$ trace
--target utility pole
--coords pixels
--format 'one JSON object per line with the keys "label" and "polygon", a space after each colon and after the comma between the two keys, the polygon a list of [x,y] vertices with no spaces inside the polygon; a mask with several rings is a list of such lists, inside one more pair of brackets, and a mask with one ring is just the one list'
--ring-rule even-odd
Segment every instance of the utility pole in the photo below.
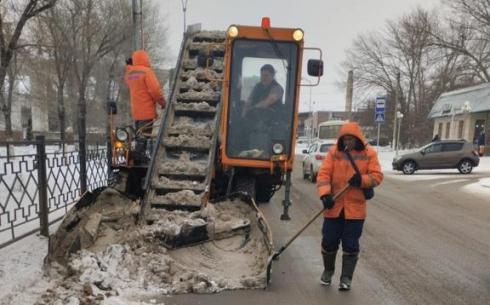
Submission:
{"label": "utility pole", "polygon": [[351,69],[348,73],[347,85],[346,90],[346,95],[345,112],[347,113],[347,117],[348,119],[352,119],[352,110],[353,90],[353,72]]}
{"label": "utility pole", "polygon": [[142,0],[132,0],[133,23],[132,32],[132,43],[133,51],[137,50],[142,49],[144,48],[143,41],[143,29],[142,6]]}
{"label": "utility pole", "polygon": [[396,146],[397,125],[397,115],[399,100],[399,96],[400,76],[400,72],[398,71],[396,75],[396,81],[395,96],[394,115],[393,130],[392,149],[395,150]]}
{"label": "utility pole", "polygon": [[188,0],[181,0],[183,15],[183,27],[184,25],[183,31],[185,35],[186,29],[186,14],[187,10]]}

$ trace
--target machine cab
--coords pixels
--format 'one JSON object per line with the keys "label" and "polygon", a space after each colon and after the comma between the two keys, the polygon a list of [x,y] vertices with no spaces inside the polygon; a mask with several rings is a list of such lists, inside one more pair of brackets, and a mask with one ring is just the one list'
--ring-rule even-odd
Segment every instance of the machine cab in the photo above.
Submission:
{"label": "machine cab", "polygon": [[[299,90],[301,78],[301,68],[303,49],[303,30],[297,29],[271,28],[264,20],[261,27],[237,26],[231,26],[228,31],[227,38],[223,95],[224,99],[223,119],[221,126],[221,154],[224,165],[269,168],[272,160],[280,160],[292,165],[294,150],[293,142],[296,132]],[[320,61],[308,62],[308,69],[312,75],[318,76],[322,74],[322,66]]]}

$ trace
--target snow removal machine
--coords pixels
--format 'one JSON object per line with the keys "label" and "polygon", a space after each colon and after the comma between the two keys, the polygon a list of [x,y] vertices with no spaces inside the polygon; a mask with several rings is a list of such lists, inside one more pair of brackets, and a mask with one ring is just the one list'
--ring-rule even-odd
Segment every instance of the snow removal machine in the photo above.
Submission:
{"label": "snow removal machine", "polygon": [[[155,223],[157,211],[185,211],[191,213],[202,211],[208,206],[236,197],[254,209],[257,219],[227,219],[230,223],[218,231],[216,223],[211,234],[208,219],[203,215],[201,223],[187,224],[173,235],[168,233],[160,238],[169,249],[241,234],[249,234],[252,225],[258,226],[269,246],[269,256],[273,253],[271,236],[265,220],[255,204],[269,201],[281,186],[286,187],[281,220],[289,219],[288,209],[291,203],[289,199],[298,114],[300,86],[316,86],[324,72],[321,49],[304,47],[304,31],[298,28],[277,28],[271,26],[269,18],[264,17],[260,26],[231,25],[226,32],[189,30],[185,33],[175,69],[166,111],[159,120],[158,134],[154,140],[151,157],[141,174],[141,166],[135,166],[131,159],[132,135],[125,129],[115,129],[112,136],[113,169],[120,174],[126,173],[140,179],[117,178],[114,188],[122,196],[137,198],[138,209],[125,207],[121,215],[133,215],[136,224]],[[66,258],[67,252],[61,254],[58,248],[63,244],[71,253],[96,243],[97,231],[106,218],[103,208],[98,210],[100,217],[94,217],[85,212],[106,190],[85,194],[65,218],[57,233],[50,238],[50,259]],[[305,71],[316,80],[302,85],[303,54],[306,49],[318,53],[318,59],[309,59]],[[78,228],[85,234],[72,234],[72,240],[67,242],[65,237]]]}

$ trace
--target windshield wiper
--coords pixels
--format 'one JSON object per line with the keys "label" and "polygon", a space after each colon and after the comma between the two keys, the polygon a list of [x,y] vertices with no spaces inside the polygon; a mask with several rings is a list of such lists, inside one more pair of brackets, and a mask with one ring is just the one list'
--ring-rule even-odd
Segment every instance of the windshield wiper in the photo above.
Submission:
{"label": "windshield wiper", "polygon": [[281,59],[283,59],[281,61],[286,71],[290,72],[290,68],[288,64],[287,63],[288,62],[286,58],[282,52],[281,51],[277,43],[267,28],[262,29],[266,32],[270,40],[270,42],[276,55],[277,56]]}

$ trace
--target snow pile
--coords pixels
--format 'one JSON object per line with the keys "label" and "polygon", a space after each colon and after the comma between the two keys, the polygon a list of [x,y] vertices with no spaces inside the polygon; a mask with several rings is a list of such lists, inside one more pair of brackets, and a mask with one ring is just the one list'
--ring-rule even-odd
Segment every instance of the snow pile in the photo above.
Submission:
{"label": "snow pile", "polygon": [[[151,301],[162,295],[185,293],[215,293],[226,289],[263,288],[266,284],[266,264],[272,248],[257,224],[257,212],[249,205],[239,200],[210,204],[203,210],[194,212],[155,210],[150,210],[146,224],[139,225],[126,233],[126,238],[117,244],[108,244],[101,250],[83,249],[72,255],[65,266],[55,263],[51,264],[48,270],[52,280],[51,287],[45,290],[35,305],[48,304],[91,304],[102,305],[125,304],[158,304]],[[234,228],[242,220],[252,224],[248,233],[236,235],[230,238],[208,242],[193,246],[170,250],[164,246],[162,234],[178,234],[185,226],[206,225],[216,231],[226,231]]]}

